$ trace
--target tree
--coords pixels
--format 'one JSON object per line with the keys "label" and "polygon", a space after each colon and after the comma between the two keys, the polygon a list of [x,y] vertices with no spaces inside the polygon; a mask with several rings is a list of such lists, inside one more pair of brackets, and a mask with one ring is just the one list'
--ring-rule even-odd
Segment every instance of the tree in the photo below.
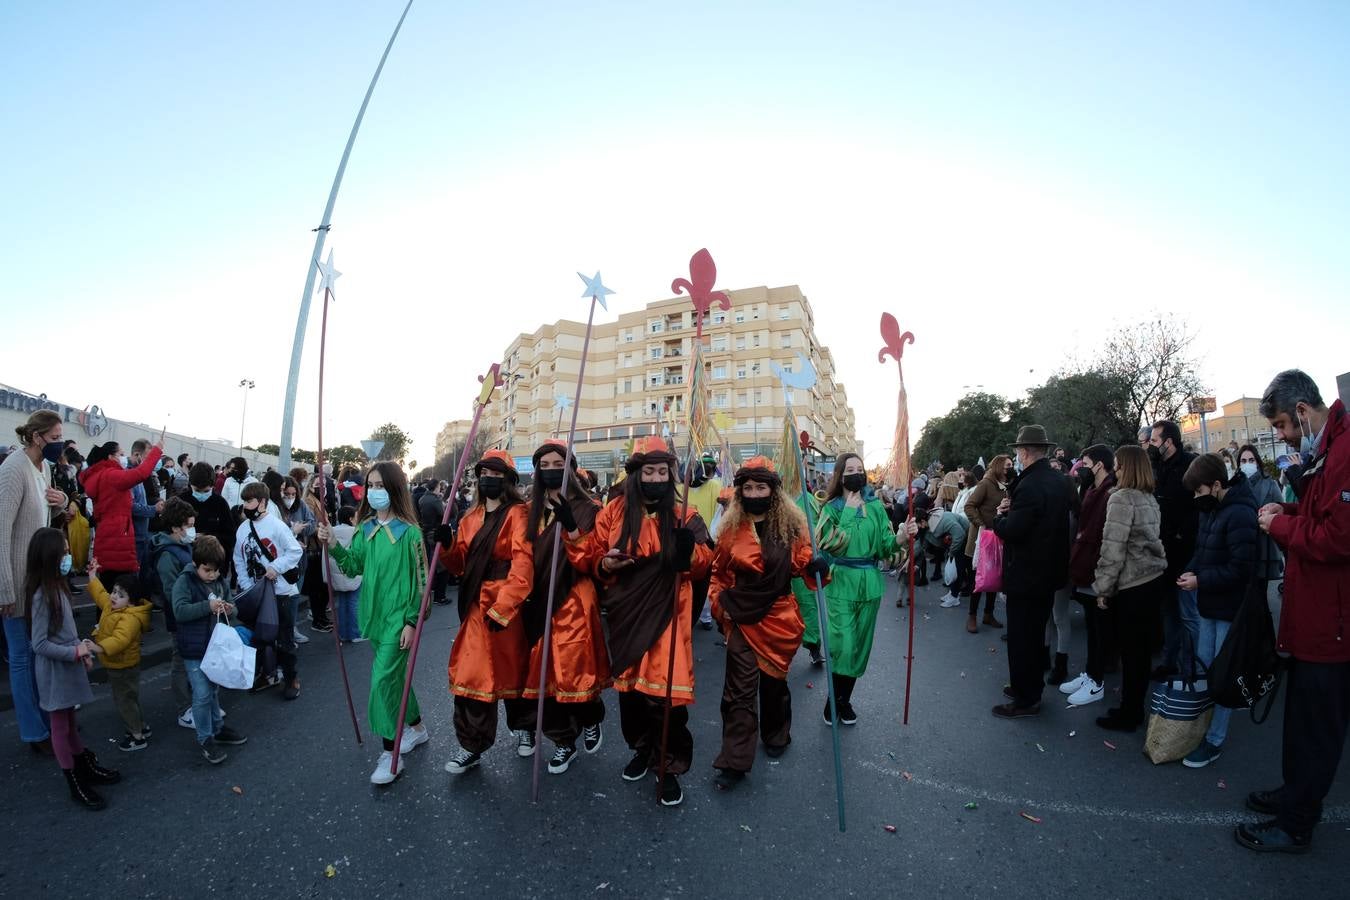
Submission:
{"label": "tree", "polygon": [[1131,327],[1118,328],[1100,352],[1095,363],[1090,368],[1118,380],[1129,392],[1128,416],[1136,431],[1141,424],[1149,424],[1160,419],[1177,419],[1189,399],[1205,394],[1206,388],[1198,373],[1199,361],[1194,354],[1194,335],[1185,321],[1172,314],[1165,314],[1139,323]]}
{"label": "tree", "polygon": [[350,445],[340,445],[325,449],[324,458],[325,464],[331,464],[335,474],[340,473],[343,467],[348,465],[362,467],[369,462],[365,453],[358,447]]}
{"label": "tree", "polygon": [[1124,443],[1134,442],[1138,420],[1131,411],[1129,386],[1117,375],[1094,370],[1077,372],[1062,372],[1051,376],[1046,382],[1030,390],[1024,409],[1017,420],[1018,425],[1032,422],[1044,425],[1050,438],[1072,455],[1093,444],[1104,443],[1112,449]]}
{"label": "tree", "polygon": [[370,440],[383,441],[384,445],[376,459],[381,460],[391,460],[400,462],[404,459],[412,438],[393,422],[381,425],[370,434]]}
{"label": "tree", "polygon": [[[316,458],[316,453],[313,451],[304,450],[296,448],[292,450],[292,459],[293,463],[314,465]],[[268,455],[279,456],[280,449],[279,445],[271,444],[262,444],[255,448],[244,448],[247,449],[254,449],[259,453]]]}
{"label": "tree", "polygon": [[977,392],[962,397],[956,407],[946,415],[928,420],[912,453],[914,471],[920,471],[934,461],[940,460],[949,471],[959,465],[971,466],[981,457],[988,461],[993,455],[1007,451],[1007,446],[1015,437],[1017,427],[1012,420],[1013,405],[1001,395]]}

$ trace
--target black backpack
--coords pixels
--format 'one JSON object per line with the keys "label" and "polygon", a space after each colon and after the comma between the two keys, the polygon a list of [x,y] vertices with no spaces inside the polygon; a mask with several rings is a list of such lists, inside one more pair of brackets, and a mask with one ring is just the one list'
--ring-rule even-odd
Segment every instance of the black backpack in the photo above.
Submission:
{"label": "black backpack", "polygon": [[[1279,687],[1281,662],[1276,649],[1276,635],[1266,593],[1267,581],[1255,576],[1249,583],[1242,603],[1220,650],[1209,669],[1209,691],[1218,705],[1235,709],[1248,709],[1254,724],[1263,723],[1270,713]],[[1255,570],[1258,575],[1265,570],[1265,559]],[[1258,712],[1258,704],[1264,700],[1264,709]]]}

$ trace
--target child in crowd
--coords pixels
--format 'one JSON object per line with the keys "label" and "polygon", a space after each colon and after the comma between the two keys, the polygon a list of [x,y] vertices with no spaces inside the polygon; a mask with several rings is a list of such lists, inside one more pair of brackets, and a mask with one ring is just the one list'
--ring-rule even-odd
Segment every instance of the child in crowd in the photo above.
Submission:
{"label": "child in crowd", "polygon": [[33,669],[40,708],[49,714],[52,747],[74,800],[92,810],[101,810],[107,804],[91,785],[119,782],[120,773],[99,766],[93,752],[83,745],[75,721],[76,708],[93,700],[87,673],[93,662],[93,642],[79,640],[66,581],[74,564],[64,534],[56,528],[42,528],[35,532],[27,547],[24,591],[29,600]]}
{"label": "child in crowd", "polygon": [[[362,579],[362,575],[350,576],[343,573],[337,563],[332,562],[332,583],[339,636],[344,643],[360,643],[366,640],[360,633],[357,620],[357,608]],[[354,521],[356,510],[353,506],[342,506],[337,513],[337,525],[331,530],[339,546],[350,551],[355,532]],[[325,569],[324,580],[328,582],[329,574]]]}
{"label": "child in crowd", "polygon": [[218,687],[201,672],[201,665],[217,615],[234,613],[234,605],[227,600],[228,588],[220,578],[226,559],[224,548],[214,537],[203,535],[193,545],[192,566],[185,567],[172,589],[172,603],[177,624],[176,643],[186,669],[192,695],[193,722],[203,758],[215,766],[228,757],[219,747],[243,745],[247,738],[224,725],[218,701]]}
{"label": "child in crowd", "polygon": [[[192,504],[180,498],[172,498],[167,501],[159,518],[160,530],[151,535],[150,562],[164,612],[166,627],[171,634],[177,632],[172,607],[172,589],[183,569],[191,564],[192,545],[196,538],[196,512]],[[178,718],[179,726],[192,729],[191,695],[182,658],[178,653],[175,644],[172,654],[170,675],[171,687],[178,702],[183,705],[184,711]]]}
{"label": "child in crowd", "polygon": [[89,590],[100,612],[100,619],[94,631],[92,650],[100,657],[108,676],[108,683],[115,706],[127,730],[124,738],[118,745],[119,751],[130,752],[145,749],[150,732],[144,721],[139,696],[141,640],[150,624],[151,605],[144,600],[132,599],[140,586],[136,575],[121,575],[115,581],[110,593],[97,577],[99,564],[94,558],[88,566]]}
{"label": "child in crowd", "polygon": [[244,486],[240,494],[242,513],[245,521],[238,527],[233,558],[239,588],[245,592],[263,577],[271,580],[274,587],[278,611],[278,630],[275,647],[285,683],[283,698],[288,701],[298,698],[300,690],[297,668],[293,608],[289,599],[299,594],[297,584],[304,552],[291,528],[280,515],[270,515],[271,493],[266,484],[255,482]]}

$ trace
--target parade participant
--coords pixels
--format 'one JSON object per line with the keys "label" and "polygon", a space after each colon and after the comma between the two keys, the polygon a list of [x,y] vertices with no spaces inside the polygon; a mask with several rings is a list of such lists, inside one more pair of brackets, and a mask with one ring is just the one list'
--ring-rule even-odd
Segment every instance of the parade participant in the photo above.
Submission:
{"label": "parade participant", "polygon": [[711,590],[713,614],[725,633],[727,650],[721,707],[723,726],[721,750],[713,764],[719,771],[713,782],[719,790],[729,790],[745,779],[754,761],[757,732],[764,742],[767,755],[777,759],[791,742],[791,696],[786,679],[788,667],[802,640],[804,626],[789,584],[794,576],[803,578],[806,586],[814,592],[829,570],[824,558],[813,559],[806,517],[785,492],[772,461],[762,456],[751,458],[734,475],[735,492],[719,531],[713,563]]}
{"label": "parade participant", "polygon": [[[709,453],[705,453],[702,458],[693,463],[688,494],[689,505],[697,511],[707,527],[713,522],[717,509],[717,502],[723,487],[722,480],[716,476],[717,466],[716,459]],[[691,612],[694,621],[702,625],[705,630],[711,630],[712,616],[707,603],[709,583],[706,579],[693,582],[693,599]]]}
{"label": "parade participant", "polygon": [[[825,660],[821,652],[821,641],[819,615],[816,590],[809,588],[803,578],[795,577],[790,583],[804,626],[802,645],[808,651],[811,665],[815,667],[824,666]],[[794,502],[798,509],[815,522],[817,548],[825,556],[837,552],[847,545],[848,535],[835,528],[831,520],[821,514],[818,496],[807,497],[803,495],[796,498]],[[808,502],[813,505],[809,513],[806,507]],[[823,489],[819,496],[824,497]]]}
{"label": "parade participant", "polygon": [[688,706],[695,700],[691,632],[692,580],[708,576],[713,553],[707,545],[707,528],[695,509],[677,509],[674,482],[677,460],[659,437],[639,438],[627,463],[619,494],[600,513],[587,543],[590,564],[606,589],[604,603],[609,627],[611,667],[619,697],[622,732],[634,755],[621,774],[626,781],[641,781],[650,770],[660,771],[665,698],[669,684],[671,701],[664,781],[660,787],[662,805],[679,805],[684,798],[677,776],[688,771],[692,761],[693,738],[688,728]]}
{"label": "parade participant", "polygon": [[[876,565],[897,555],[899,547],[884,507],[868,485],[862,458],[854,452],[839,454],[821,514],[831,527],[847,537],[840,549],[830,555],[830,582],[825,591],[829,621],[829,647],[832,653],[834,689],[842,725],[855,725],[858,717],[850,701],[857,679],[865,673],[872,647],[878,610],[886,585]],[[827,699],[823,713],[825,724],[833,724],[833,712]]]}
{"label": "parade participant", "polygon": [[[381,738],[383,748],[369,781],[379,786],[393,782],[393,750],[399,708],[406,677],[408,652],[420,611],[428,565],[404,470],[392,461],[375,463],[368,474],[365,494],[357,515],[358,524],[347,548],[339,541],[334,529],[325,524],[317,526],[317,540],[328,545],[333,565],[347,578],[361,577],[357,614],[361,633],[369,639],[373,652],[368,710],[370,729]],[[400,743],[400,757],[429,740],[414,691],[409,691],[406,726]],[[315,585],[313,598],[319,598],[322,587]]]}
{"label": "parade participant", "polygon": [[[530,600],[525,607],[525,627],[532,647],[524,698],[538,700],[545,614],[551,577],[556,578],[548,657],[549,672],[545,691],[543,732],[557,747],[547,767],[551,774],[563,774],[577,754],[576,739],[581,735],[586,753],[597,753],[603,741],[602,724],[606,712],[600,693],[612,683],[595,582],[584,568],[588,561],[581,539],[592,530],[599,505],[589,497],[577,474],[575,456],[566,499],[561,494],[567,450],[564,442],[553,439],[534,452],[535,487],[531,497],[527,531],[533,543],[534,576]],[[557,527],[565,529],[557,561],[552,560]],[[556,576],[551,576],[550,563],[557,568]]]}
{"label": "parade participant", "polygon": [[460,748],[446,764],[446,772],[458,775],[478,765],[483,754],[495,743],[499,701],[504,702],[508,727],[516,734],[518,755],[527,758],[534,754],[535,703],[522,699],[529,651],[521,609],[530,593],[533,575],[533,545],[527,535],[528,510],[518,490],[519,477],[511,457],[499,449],[488,450],[474,467],[477,486],[474,507],[463,516],[456,532],[446,525],[438,526],[436,537],[441,546],[441,562],[450,573],[460,577],[458,612],[461,624],[449,658],[449,685],[454,697],[454,724]]}

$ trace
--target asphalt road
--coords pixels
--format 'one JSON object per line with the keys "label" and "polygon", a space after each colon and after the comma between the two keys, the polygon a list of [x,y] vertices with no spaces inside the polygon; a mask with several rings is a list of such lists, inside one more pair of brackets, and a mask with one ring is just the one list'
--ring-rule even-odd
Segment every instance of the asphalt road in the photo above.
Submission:
{"label": "asphalt road", "polygon": [[[145,674],[142,700],[156,733],[147,751],[123,755],[108,742],[122,732],[103,685],[79,715],[85,740],[125,774],[123,783],[106,789],[109,809],[93,814],[74,806],[52,761],[34,757],[18,743],[12,712],[0,719],[0,818],[8,827],[0,865],[0,896],[119,894],[158,897],[265,894],[272,897],[497,896],[697,897],[1048,896],[1236,898],[1343,897],[1350,841],[1350,789],[1344,767],[1310,856],[1257,857],[1231,838],[1247,790],[1278,785],[1281,708],[1260,728],[1236,716],[1223,758],[1204,770],[1153,766],[1141,755],[1143,736],[1102,735],[1092,722],[1105,704],[1073,711],[1054,701],[1038,719],[1007,722],[990,717],[1006,678],[1005,648],[992,628],[968,636],[962,610],[937,607],[938,588],[921,592],[910,725],[902,726],[905,619],[891,602],[884,603],[871,667],[854,694],[861,722],[843,733],[848,832],[837,829],[829,730],[820,719],[825,680],[801,653],[790,675],[796,711],[793,745],[779,762],[760,756],[748,781],[730,795],[713,791],[711,764],[718,742],[722,655],[715,633],[695,632],[699,701],[691,714],[696,756],[681,808],[658,807],[652,781],[630,785],[618,776],[627,759],[612,693],[604,747],[560,776],[544,776],[542,801],[530,804],[530,762],[516,757],[505,733],[478,770],[454,779],[441,768],[455,747],[445,675],[454,613],[438,608],[428,630],[416,681],[433,740],[407,757],[405,777],[383,790],[367,783],[379,742],[356,746],[340,690],[333,647],[326,634],[301,649],[302,697],[287,704],[276,693],[226,696],[227,722],[251,738],[218,768],[199,760],[192,734],[176,726],[164,665]],[[369,651],[358,645],[347,654],[359,713],[365,709]]]}

